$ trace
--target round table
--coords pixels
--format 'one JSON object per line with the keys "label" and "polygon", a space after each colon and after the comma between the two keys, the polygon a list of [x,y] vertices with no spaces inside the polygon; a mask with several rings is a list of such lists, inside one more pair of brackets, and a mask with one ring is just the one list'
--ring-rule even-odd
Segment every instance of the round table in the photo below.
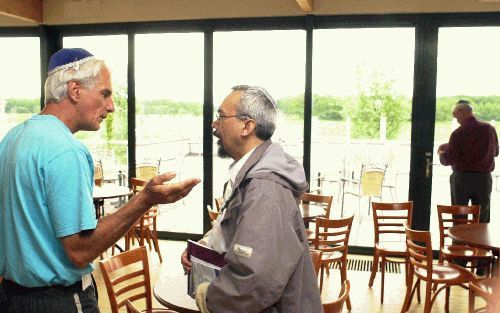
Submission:
{"label": "round table", "polygon": [[127,186],[121,186],[113,184],[103,184],[103,186],[94,186],[93,193],[93,200],[96,212],[96,217],[100,218],[99,205],[104,199],[108,199],[121,197],[130,195],[131,191]]}
{"label": "round table", "polygon": [[176,311],[180,313],[200,313],[194,299],[187,294],[187,276],[182,274],[177,274],[177,275],[166,277],[161,277],[160,281],[156,283],[153,289],[154,295],[158,302],[168,308]]}
{"label": "round table", "polygon": [[497,256],[500,249],[500,231],[498,228],[498,226],[487,223],[474,223],[472,224],[462,224],[450,227],[448,231],[451,238],[469,245],[485,249],[492,250]]}

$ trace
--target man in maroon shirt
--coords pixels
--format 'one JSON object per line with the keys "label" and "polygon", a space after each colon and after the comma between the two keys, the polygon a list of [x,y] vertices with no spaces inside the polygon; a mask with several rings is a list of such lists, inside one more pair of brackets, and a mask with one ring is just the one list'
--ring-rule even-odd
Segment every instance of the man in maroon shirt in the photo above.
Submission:
{"label": "man in maroon shirt", "polygon": [[441,164],[446,165],[451,165],[453,172],[450,177],[451,199],[453,205],[468,205],[470,200],[473,204],[477,204],[481,205],[480,222],[487,223],[490,221],[490,199],[492,188],[492,180],[491,173],[495,167],[494,158],[499,155],[499,147],[497,134],[495,128],[489,124],[478,120],[474,116],[472,107],[469,101],[463,100],[459,100],[453,110],[453,115],[457,120],[460,125],[451,135],[448,143],[440,145],[438,151]]}

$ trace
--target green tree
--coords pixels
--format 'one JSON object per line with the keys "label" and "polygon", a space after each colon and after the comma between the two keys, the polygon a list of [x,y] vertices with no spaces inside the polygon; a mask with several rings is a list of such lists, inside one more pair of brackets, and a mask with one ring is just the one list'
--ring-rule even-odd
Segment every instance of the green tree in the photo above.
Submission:
{"label": "green tree", "polygon": [[359,88],[358,94],[348,109],[353,123],[352,134],[354,138],[365,138],[372,139],[379,138],[380,134],[380,120],[381,116],[385,116],[387,120],[386,127],[386,135],[388,139],[392,139],[396,138],[403,123],[407,119],[409,107],[409,101],[406,97],[395,95],[393,90],[394,80],[385,78],[383,74],[379,72],[374,72],[370,83],[366,89]]}
{"label": "green tree", "polygon": [[38,98],[34,99],[18,98],[11,98],[6,100],[6,104],[5,111],[7,113],[38,113],[40,110],[40,99]]}

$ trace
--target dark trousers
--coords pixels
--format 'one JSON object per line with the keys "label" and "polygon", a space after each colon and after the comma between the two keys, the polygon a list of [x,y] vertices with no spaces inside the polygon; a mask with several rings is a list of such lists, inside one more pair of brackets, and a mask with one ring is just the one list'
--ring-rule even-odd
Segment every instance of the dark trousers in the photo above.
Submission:
{"label": "dark trousers", "polygon": [[78,285],[71,287],[64,287],[60,286],[54,287],[26,288],[5,280],[0,285],[0,313],[100,313],[96,298],[94,286],[92,285],[81,291],[81,281],[78,289]]}
{"label": "dark trousers", "polygon": [[460,172],[454,171],[450,177],[451,197],[452,205],[469,205],[469,201],[475,205],[481,205],[480,214],[480,223],[489,223],[490,219],[490,202],[492,187],[492,180],[491,173],[467,172]]}

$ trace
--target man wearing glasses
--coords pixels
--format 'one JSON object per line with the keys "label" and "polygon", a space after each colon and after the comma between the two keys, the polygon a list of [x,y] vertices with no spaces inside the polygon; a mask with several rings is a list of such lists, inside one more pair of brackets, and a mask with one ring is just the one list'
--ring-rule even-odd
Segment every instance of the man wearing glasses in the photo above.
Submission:
{"label": "man wearing glasses", "polygon": [[[227,265],[222,268],[220,275],[211,282],[200,284],[196,291],[196,300],[202,313],[259,312],[316,313],[322,311],[317,279],[313,268],[302,218],[298,206],[298,199],[308,187],[303,168],[297,161],[283,151],[282,147],[270,140],[276,126],[276,104],[264,88],[248,86],[235,86],[219,107],[217,116],[212,126],[217,140],[219,157],[231,157],[234,161],[229,168],[230,179],[225,189],[222,211],[209,234],[202,241],[219,252],[224,252]],[[185,270],[189,272],[191,264],[183,253],[182,262]]]}

